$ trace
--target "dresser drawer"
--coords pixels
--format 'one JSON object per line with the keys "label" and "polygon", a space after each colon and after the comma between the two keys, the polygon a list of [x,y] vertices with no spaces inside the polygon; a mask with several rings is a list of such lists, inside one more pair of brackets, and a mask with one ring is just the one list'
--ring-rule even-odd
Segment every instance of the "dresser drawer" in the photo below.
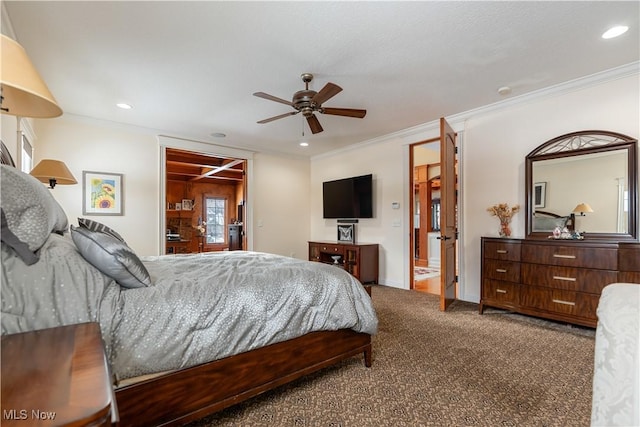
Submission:
{"label": "dresser drawer", "polygon": [[520,263],[514,262],[489,259],[485,259],[483,263],[483,279],[490,279],[520,283]]}
{"label": "dresser drawer", "polygon": [[517,305],[519,302],[519,291],[520,285],[508,282],[487,279],[483,281],[482,298],[488,300],[505,303],[512,305]]}
{"label": "dresser drawer", "polygon": [[484,243],[484,251],[483,256],[486,258],[511,261],[520,261],[521,253],[521,244],[516,243],[488,241]]}
{"label": "dresser drawer", "polygon": [[619,250],[619,270],[629,272],[636,272],[640,273],[640,247],[634,247],[637,245],[623,245]]}
{"label": "dresser drawer", "polygon": [[520,291],[520,301],[521,305],[559,314],[575,316],[592,320],[597,320],[596,311],[599,299],[599,295],[588,294],[577,292],[523,285]]}
{"label": "dresser drawer", "polygon": [[342,254],[343,248],[343,247],[339,245],[325,244],[320,244],[319,247],[321,252],[327,253],[331,253]]}
{"label": "dresser drawer", "polygon": [[640,272],[622,272],[622,271],[618,273],[618,278],[617,282],[630,283],[640,284]]}
{"label": "dresser drawer", "polygon": [[618,264],[618,253],[617,248],[593,247],[568,246],[554,245],[530,244],[523,244],[521,257],[523,262],[574,267],[585,267],[594,269],[617,270]]}
{"label": "dresser drawer", "polygon": [[532,285],[547,287],[557,289],[585,292],[600,295],[603,288],[607,285],[618,281],[618,274],[616,271],[588,269],[571,267],[551,266],[544,265],[523,263],[521,267],[522,275],[522,283]]}

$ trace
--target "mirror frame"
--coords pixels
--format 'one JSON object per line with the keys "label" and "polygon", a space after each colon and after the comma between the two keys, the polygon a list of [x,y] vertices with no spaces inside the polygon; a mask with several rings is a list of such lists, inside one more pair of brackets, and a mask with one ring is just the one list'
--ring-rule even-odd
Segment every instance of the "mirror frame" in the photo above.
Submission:
{"label": "mirror frame", "polygon": [[627,233],[586,233],[584,239],[589,240],[626,241],[632,240],[637,242],[639,221],[638,214],[638,178],[637,139],[616,132],[597,130],[589,130],[569,133],[559,136],[547,141],[529,153],[525,159],[525,187],[526,191],[525,206],[526,218],[525,216],[526,238],[531,239],[548,239],[550,232],[532,232],[533,220],[533,166],[536,161],[569,157],[615,150],[627,150],[628,171],[629,211]]}

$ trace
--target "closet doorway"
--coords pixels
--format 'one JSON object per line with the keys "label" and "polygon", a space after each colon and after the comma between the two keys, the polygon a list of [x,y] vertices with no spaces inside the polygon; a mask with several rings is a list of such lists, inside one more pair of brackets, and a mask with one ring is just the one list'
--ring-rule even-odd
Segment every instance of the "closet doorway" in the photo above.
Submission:
{"label": "closet doorway", "polygon": [[165,148],[165,198],[166,202],[165,221],[166,234],[164,254],[172,254],[247,249],[247,233],[244,224],[246,216],[247,185],[246,178],[247,161],[239,158],[226,157],[174,148]]}
{"label": "closet doorway", "polygon": [[410,146],[410,208],[411,222],[413,226],[410,238],[410,288],[441,296],[441,310],[445,310],[457,295],[457,273],[458,269],[457,242],[457,162],[455,152],[455,135],[444,119],[441,119],[441,137],[419,142]]}

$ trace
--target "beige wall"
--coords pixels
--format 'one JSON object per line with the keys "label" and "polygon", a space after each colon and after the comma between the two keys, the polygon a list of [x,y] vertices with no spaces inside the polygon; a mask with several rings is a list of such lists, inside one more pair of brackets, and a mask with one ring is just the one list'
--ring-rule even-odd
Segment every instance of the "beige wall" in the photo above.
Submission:
{"label": "beige wall", "polygon": [[[610,130],[636,137],[640,135],[640,123],[638,74],[598,84],[590,83],[583,88],[538,95],[518,103],[514,102],[466,113],[450,118],[451,123],[460,135],[459,171],[461,180],[460,199],[460,299],[478,302],[480,293],[480,236],[497,236],[498,224],[486,211],[487,206],[503,202],[524,205],[525,198],[524,179],[524,157],[539,145],[555,136],[574,131],[592,129]],[[326,180],[372,172],[376,183],[375,202],[375,219],[360,220],[357,237],[361,241],[381,243],[380,282],[387,285],[408,288],[409,224],[406,202],[408,195],[408,144],[436,136],[439,131],[436,123],[425,125],[420,131],[401,133],[377,140],[373,143],[360,145],[357,149],[313,158],[311,166],[311,235],[312,239],[335,238],[335,220],[322,220],[322,204],[321,183]],[[516,237],[524,237],[524,215],[520,213],[513,218],[512,226]],[[391,201],[401,201],[401,210],[392,210]]]}
{"label": "beige wall", "polygon": [[[35,162],[44,158],[63,159],[78,181],[78,185],[56,187],[53,194],[63,207],[72,224],[77,224],[77,217],[82,216],[82,170],[118,173],[124,174],[124,216],[92,216],[97,220],[117,230],[139,255],[153,255],[160,254],[161,229],[160,143],[158,136],[151,130],[86,119],[64,114],[61,118],[36,120]],[[296,256],[306,260],[306,243],[309,233],[309,193],[308,189],[309,159],[283,158],[261,154],[254,157],[250,189],[254,188],[254,205],[252,210],[262,226],[253,225],[253,250]],[[246,225],[251,230],[251,217]]]}

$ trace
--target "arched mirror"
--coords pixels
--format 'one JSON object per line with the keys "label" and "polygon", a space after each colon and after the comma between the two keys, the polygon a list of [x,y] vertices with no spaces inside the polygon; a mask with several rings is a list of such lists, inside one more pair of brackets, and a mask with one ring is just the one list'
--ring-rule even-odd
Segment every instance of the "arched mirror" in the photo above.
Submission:
{"label": "arched mirror", "polygon": [[551,238],[556,227],[570,231],[557,238],[574,239],[578,237],[586,239],[627,240],[638,240],[638,175],[637,140],[628,136],[608,131],[582,131],[563,135],[545,142],[526,156],[525,170],[526,178],[526,238]]}

